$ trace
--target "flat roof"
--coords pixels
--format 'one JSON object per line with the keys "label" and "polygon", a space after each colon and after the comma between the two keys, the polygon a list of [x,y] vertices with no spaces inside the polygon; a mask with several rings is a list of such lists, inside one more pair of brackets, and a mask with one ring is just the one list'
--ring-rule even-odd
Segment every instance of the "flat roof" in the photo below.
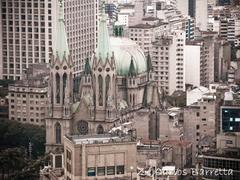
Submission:
{"label": "flat roof", "polygon": [[121,137],[116,135],[106,134],[99,134],[95,135],[66,135],[65,137],[71,141],[72,143],[77,144],[104,144],[113,143],[130,142],[135,142],[132,138],[131,136],[123,136]]}

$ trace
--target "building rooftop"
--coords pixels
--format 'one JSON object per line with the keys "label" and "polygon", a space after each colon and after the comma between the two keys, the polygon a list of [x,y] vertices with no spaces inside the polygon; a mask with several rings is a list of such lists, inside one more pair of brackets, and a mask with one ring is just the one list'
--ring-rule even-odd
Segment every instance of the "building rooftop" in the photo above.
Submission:
{"label": "building rooftop", "polygon": [[135,142],[131,136],[120,136],[109,134],[100,134],[96,135],[66,135],[65,137],[71,141],[73,143],[78,145],[79,144],[107,144],[114,143],[131,142]]}
{"label": "building rooftop", "polygon": [[129,26],[129,28],[133,28],[148,29],[158,27],[162,25],[169,24],[165,22],[160,22],[158,23],[153,25],[149,24],[148,23],[144,24],[143,23],[132,26]]}
{"label": "building rooftop", "polygon": [[146,21],[152,21],[161,20],[159,18],[153,17],[146,17],[141,20]]}

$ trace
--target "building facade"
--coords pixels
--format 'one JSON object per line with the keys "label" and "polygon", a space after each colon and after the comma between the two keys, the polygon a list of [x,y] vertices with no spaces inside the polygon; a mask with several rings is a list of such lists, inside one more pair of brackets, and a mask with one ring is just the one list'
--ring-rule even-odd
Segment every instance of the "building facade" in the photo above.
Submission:
{"label": "building facade", "polygon": [[213,94],[205,94],[207,95],[203,96],[201,100],[196,103],[189,106],[184,109],[184,139],[192,142],[192,156],[193,164],[196,163],[196,155],[201,147],[199,145],[202,140],[203,139],[208,136],[213,137],[215,137],[216,133],[215,112],[215,98]]}
{"label": "building facade", "polygon": [[98,1],[94,0],[87,0],[89,1],[81,0],[82,1],[76,0],[68,0],[64,2],[65,17],[64,15],[66,25],[67,39],[69,47],[69,50],[71,54],[73,63],[73,72],[75,76],[79,76],[82,71],[83,73],[86,58],[89,58],[96,49],[97,36],[98,20]]}
{"label": "building facade", "polygon": [[105,179],[124,178],[137,177],[135,172],[137,167],[136,162],[136,142],[129,137],[124,137],[105,135],[93,135],[91,136],[68,136],[64,137],[64,156],[66,157],[64,163],[64,172],[65,179],[70,179],[74,180],[79,179]]}
{"label": "building facade", "polygon": [[44,65],[36,64],[28,68],[22,80],[17,81],[13,84],[10,84],[8,89],[9,105],[9,119],[24,123],[32,124],[36,125],[45,126],[45,119],[47,112],[48,97],[47,95],[48,89],[48,85],[47,80],[49,75],[48,73],[49,69]]}
{"label": "building facade", "polygon": [[153,47],[150,49],[150,53],[152,58],[152,63],[155,74],[155,78],[159,87],[164,90],[167,94],[171,95],[174,91],[178,90],[185,91],[185,62],[184,58],[185,50],[185,32],[180,30],[178,30],[159,37],[155,39],[155,40],[152,44]]}
{"label": "building facade", "polygon": [[0,18],[1,22],[0,37],[1,41],[0,56],[2,58],[0,62],[1,63],[0,78],[7,79],[20,80],[24,72],[31,64],[38,63],[49,63],[49,53],[51,52],[52,44],[52,32],[54,24],[54,13],[55,15],[54,4],[55,4],[52,0],[30,1],[8,0],[4,0],[0,2],[1,11]]}

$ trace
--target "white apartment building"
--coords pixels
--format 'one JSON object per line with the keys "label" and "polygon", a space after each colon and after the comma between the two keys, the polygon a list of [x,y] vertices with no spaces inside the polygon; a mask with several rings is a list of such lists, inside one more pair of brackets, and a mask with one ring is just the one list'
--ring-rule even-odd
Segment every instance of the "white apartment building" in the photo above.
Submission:
{"label": "white apartment building", "polygon": [[54,7],[53,0],[41,0],[35,1],[21,0],[1,0],[0,3],[0,38],[1,42],[0,63],[0,78],[7,79],[11,79],[18,80],[22,78],[22,74],[29,65],[36,63],[48,63],[49,59],[49,54],[51,50],[52,46],[52,31],[54,26],[53,17],[55,13]]}
{"label": "white apartment building", "polygon": [[185,70],[186,84],[191,84],[196,87],[199,87],[200,85],[200,70],[201,52],[201,42],[193,41],[189,41],[186,43],[185,50],[185,58],[184,56],[185,62]]}
{"label": "white apartment building", "polygon": [[185,50],[185,32],[180,30],[176,31],[170,33],[164,36],[160,36],[157,38],[155,40],[152,44],[152,48],[150,50],[151,55],[152,59],[152,63],[154,70],[156,74],[155,76],[158,86],[163,89],[166,93],[170,95],[176,90],[186,91],[185,90],[185,62],[184,58]]}
{"label": "white apartment building", "polygon": [[199,29],[203,31],[207,31],[208,21],[208,1],[206,0],[195,0],[196,5],[195,8],[195,12],[196,26],[200,28]]}

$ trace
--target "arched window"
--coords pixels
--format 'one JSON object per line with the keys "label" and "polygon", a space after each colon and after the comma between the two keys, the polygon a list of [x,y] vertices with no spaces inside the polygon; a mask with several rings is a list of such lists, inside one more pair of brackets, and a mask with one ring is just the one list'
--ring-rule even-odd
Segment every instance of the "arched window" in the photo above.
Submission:
{"label": "arched window", "polygon": [[[53,84],[51,83],[50,86],[51,87],[50,92],[51,104],[55,103],[54,102],[53,88]],[[53,82],[53,73],[51,73],[51,78],[50,76],[51,81],[52,83]]]}
{"label": "arched window", "polygon": [[108,92],[110,89],[110,76],[108,74],[106,77],[106,99],[109,94]]}
{"label": "arched window", "polygon": [[97,134],[103,134],[104,133],[104,129],[102,125],[100,125],[102,124],[98,125],[97,130]]}
{"label": "arched window", "polygon": [[60,77],[58,73],[56,73],[56,103],[60,103]]}
{"label": "arched window", "polygon": [[55,125],[55,132],[56,144],[61,144],[61,126],[59,122],[58,121]]}
{"label": "arched window", "polygon": [[63,78],[63,95],[62,93],[63,100],[63,104],[65,100],[66,87],[67,85],[67,75],[68,74],[64,73]]}
{"label": "arched window", "polygon": [[99,106],[103,106],[103,79],[101,75],[98,76],[99,90]]}
{"label": "arched window", "polygon": [[135,106],[135,94],[133,94],[133,106]]}

